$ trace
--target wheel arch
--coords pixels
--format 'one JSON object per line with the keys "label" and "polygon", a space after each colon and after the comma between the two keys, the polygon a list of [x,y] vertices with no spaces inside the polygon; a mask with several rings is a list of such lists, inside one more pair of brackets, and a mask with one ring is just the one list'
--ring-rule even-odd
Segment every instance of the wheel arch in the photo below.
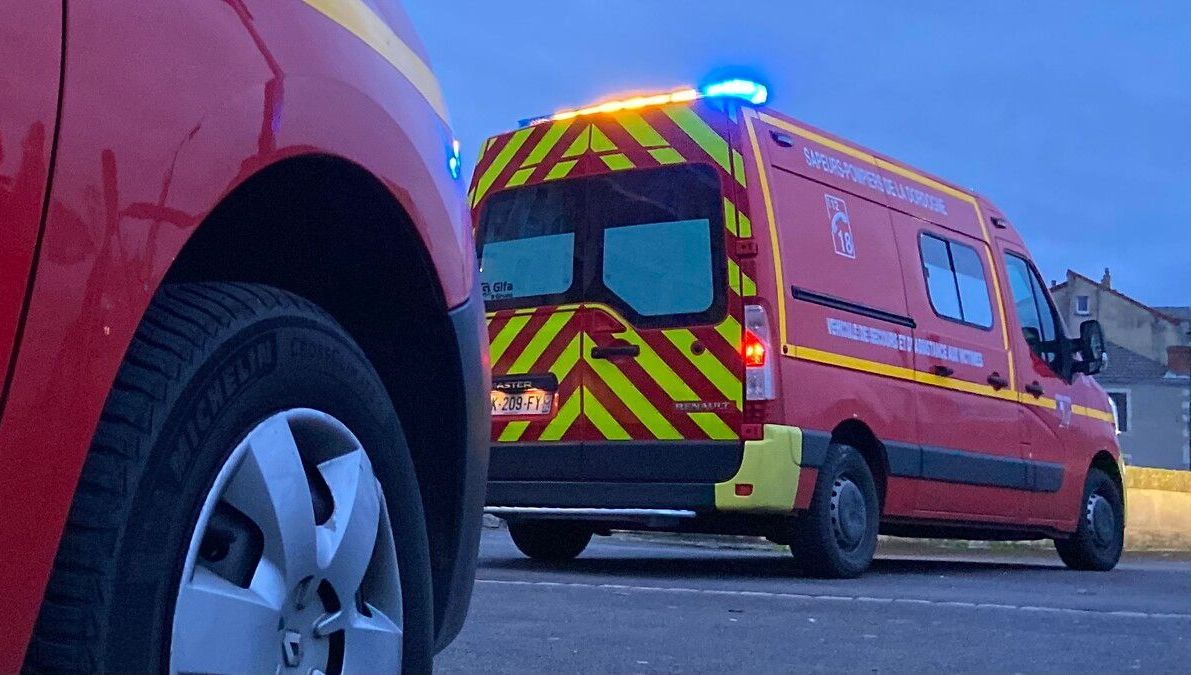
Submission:
{"label": "wheel arch", "polygon": [[329,154],[304,154],[283,159],[255,172],[224,197],[194,231],[169,268],[162,283],[227,281],[267,284],[304,297],[331,314],[358,343],[381,376],[401,420],[413,459],[427,519],[435,589],[436,633],[442,628],[445,600],[456,563],[451,533],[458,529],[465,486],[461,480],[468,457],[465,378],[455,328],[431,254],[410,215],[385,183],[356,163]]}
{"label": "wheel arch", "polygon": [[1114,481],[1124,501],[1125,493],[1125,481],[1121,470],[1121,466],[1113,455],[1106,450],[1100,450],[1095,453],[1090,464],[1089,469],[1099,469],[1111,477]]}
{"label": "wheel arch", "polygon": [[886,500],[887,478],[890,471],[885,447],[868,424],[857,418],[851,418],[841,422],[832,429],[830,443],[835,444],[845,444],[858,451],[869,467],[877,487],[878,496],[883,510]]}

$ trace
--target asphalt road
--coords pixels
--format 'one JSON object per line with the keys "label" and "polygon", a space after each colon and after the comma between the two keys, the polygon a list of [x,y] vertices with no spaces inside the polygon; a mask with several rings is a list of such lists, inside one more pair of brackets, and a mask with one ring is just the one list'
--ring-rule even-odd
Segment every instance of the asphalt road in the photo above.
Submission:
{"label": "asphalt road", "polygon": [[1131,558],[1111,573],[1071,573],[1048,551],[881,550],[872,570],[858,580],[832,581],[799,578],[790,556],[774,547],[736,550],[624,537],[597,538],[578,560],[560,566],[533,562],[520,556],[503,530],[487,530],[482,541],[480,566],[470,618],[459,638],[435,662],[442,672],[870,671],[1191,671],[1191,559]]}

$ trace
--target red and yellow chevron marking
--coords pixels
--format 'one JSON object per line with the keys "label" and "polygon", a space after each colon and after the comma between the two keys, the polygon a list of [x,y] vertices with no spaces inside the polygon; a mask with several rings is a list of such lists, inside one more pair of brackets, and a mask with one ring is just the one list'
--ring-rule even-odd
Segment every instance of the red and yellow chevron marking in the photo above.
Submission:
{"label": "red and yellow chevron marking", "polygon": [[[593,334],[582,331],[582,312],[612,312],[611,308],[562,306],[518,312],[496,312],[488,322],[494,374],[505,375],[554,373],[559,383],[554,415],[540,419],[494,420],[493,438],[498,442],[579,440],[583,436],[581,418],[587,420],[590,437],[607,440],[647,439],[652,440],[725,440],[738,438],[742,392],[738,346],[740,331],[736,318],[728,317],[719,326],[642,331],[628,327],[615,333]],[[590,357],[593,347],[608,345],[614,338],[638,345],[642,353],[637,358],[614,362]],[[697,341],[705,348],[699,354],[691,346]],[[701,404],[716,403],[705,410]],[[681,404],[697,404],[684,409]]]}
{"label": "red and yellow chevron marking", "polygon": [[[733,337],[730,326],[739,324],[729,316],[720,326],[638,331],[622,321],[626,329],[614,333],[588,334],[582,350],[589,375],[583,380],[586,388],[585,409],[591,407],[589,436],[596,439],[615,440],[639,439],[644,440],[726,440],[738,438],[743,387],[738,347],[739,327]],[[639,357],[612,362],[591,357],[593,347],[607,345],[615,339],[639,346]],[[595,307],[587,311],[612,313],[609,308]],[[696,342],[703,346],[702,350],[691,349]]]}
{"label": "red and yellow chevron marking", "polygon": [[[560,382],[554,413],[547,419],[494,420],[493,437],[496,442],[619,440],[737,439],[742,418],[743,366],[739,354],[743,298],[757,294],[751,260],[738,259],[736,242],[753,237],[745,189],[744,159],[735,147],[727,114],[698,103],[629,111],[536,125],[491,138],[482,149],[468,194],[477,218],[484,199],[495,191],[570,177],[690,162],[706,163],[717,168],[721,176],[727,249],[728,315],[719,325],[638,331],[609,307],[595,305],[547,307],[490,314],[489,327],[494,375],[553,372]],[[591,349],[617,339],[640,346],[639,357],[612,361],[591,358]],[[585,313],[606,312],[623,326],[623,330],[600,333],[588,331]]]}

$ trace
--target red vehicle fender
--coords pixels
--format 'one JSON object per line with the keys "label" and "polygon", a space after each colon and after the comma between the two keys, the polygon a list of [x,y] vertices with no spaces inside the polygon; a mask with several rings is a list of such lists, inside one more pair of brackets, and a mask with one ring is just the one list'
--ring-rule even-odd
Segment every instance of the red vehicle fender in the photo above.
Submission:
{"label": "red vehicle fender", "polygon": [[[20,543],[21,555],[0,556],[0,577],[13,582],[6,589],[5,644],[0,644],[0,671],[16,670],[38,608],[84,459],[111,384],[147,304],[186,242],[223,198],[258,170],[290,157],[314,153],[342,158],[364,168],[386,185],[409,214],[434,262],[448,307],[465,302],[474,283],[471,231],[460,184],[448,175],[449,130],[421,93],[365,44],[324,17],[295,6],[292,21],[337,45],[310,55],[291,51],[284,60],[288,74],[281,82],[273,77],[255,42],[223,15],[188,17],[136,3],[79,3],[71,5],[64,102],[52,192],[27,314],[0,427],[0,540]],[[211,43],[215,25],[236,42],[223,53],[203,55],[226,67],[192,71],[186,86],[159,92],[162,101],[137,99],[163,83],[176,82],[179,63],[167,63],[170,54]],[[178,50],[164,43],[210,20],[202,35]],[[338,78],[329,54],[346,63],[356,87]],[[93,72],[116,64],[129,67],[119,74]],[[160,63],[146,62],[155,49],[164,52]],[[211,15],[227,8],[212,3]],[[274,25],[292,20],[270,17]]]}

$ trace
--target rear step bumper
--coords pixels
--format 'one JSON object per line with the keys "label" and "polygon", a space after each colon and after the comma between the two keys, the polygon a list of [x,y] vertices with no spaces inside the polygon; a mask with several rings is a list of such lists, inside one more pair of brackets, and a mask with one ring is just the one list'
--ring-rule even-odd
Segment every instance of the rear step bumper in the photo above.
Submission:
{"label": "rear step bumper", "polygon": [[691,441],[493,444],[486,504],[491,507],[525,507],[566,509],[660,509],[698,512],[727,511],[788,514],[796,505],[804,439],[799,428],[765,424],[762,440],[717,442]]}
{"label": "rear step bumper", "polygon": [[695,518],[698,514],[689,510],[664,509],[616,508],[561,508],[496,506],[486,508],[484,512],[513,522],[520,520],[546,520],[591,521],[602,523],[618,523],[642,525],[651,528],[671,526],[681,521]]}
{"label": "rear step bumper", "polygon": [[709,511],[715,508],[715,485],[711,483],[635,483],[544,481],[513,481],[491,480],[488,485],[487,503],[491,506],[591,509],[658,509],[700,511]]}
{"label": "rear step bumper", "polygon": [[494,443],[490,451],[489,481],[545,481],[635,483],[645,482],[711,484],[731,479],[740,469],[744,453],[744,443],[740,441],[621,441],[615,442],[561,443]]}

